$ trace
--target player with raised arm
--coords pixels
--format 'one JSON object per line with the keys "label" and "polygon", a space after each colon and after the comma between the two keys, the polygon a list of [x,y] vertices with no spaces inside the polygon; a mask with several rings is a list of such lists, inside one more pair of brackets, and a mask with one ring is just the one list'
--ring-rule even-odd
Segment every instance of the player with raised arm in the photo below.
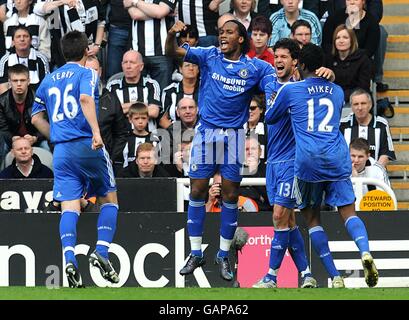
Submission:
{"label": "player with raised arm", "polygon": [[[41,133],[45,136],[55,145],[53,158],[54,176],[53,196],[55,200],[61,202],[61,216],[59,228],[65,261],[65,270],[70,287],[76,288],[83,286],[75,254],[75,249],[77,232],[76,227],[80,212],[80,200],[86,189],[90,195],[95,193],[102,207],[98,217],[97,228],[98,238],[95,249],[88,258],[91,264],[99,269],[103,278],[113,283],[119,283],[119,278],[109,259],[108,250],[115,234],[118,208],[115,179],[109,157],[104,147],[97,120],[98,90],[98,76],[94,70],[84,67],[88,50],[88,40],[85,34],[78,31],[73,31],[66,34],[61,41],[63,53],[67,63],[52,73],[46,76],[37,90],[32,110],[32,122]],[[44,118],[47,112],[49,122]]]}
{"label": "player with raised arm", "polygon": [[260,80],[275,72],[273,66],[261,60],[248,58],[246,54],[249,49],[249,41],[246,29],[241,23],[235,20],[229,20],[219,29],[219,38],[220,48],[210,47],[189,47],[187,43],[177,48],[175,38],[177,33],[184,30],[185,26],[180,20],[169,30],[166,43],[166,51],[168,55],[177,55],[186,61],[199,65],[201,77],[201,82],[199,94],[200,118],[192,145],[190,165],[191,190],[188,211],[187,227],[191,246],[191,253],[186,264],[180,271],[181,276],[193,273],[195,269],[204,265],[205,261],[201,247],[204,221],[205,217],[205,203],[210,178],[220,169],[222,177],[222,202],[220,236],[220,246],[215,259],[215,263],[219,264],[221,277],[229,282],[234,278],[228,258],[228,254],[237,225],[238,209],[237,205],[240,182],[242,178],[240,172],[244,158],[244,142],[245,136],[243,128],[249,117],[248,106],[255,91],[260,86]]}
{"label": "player with raised arm", "polygon": [[306,44],[301,50],[299,57],[299,67],[300,75],[304,80],[297,82],[290,82],[281,87],[273,101],[269,101],[266,113],[266,122],[273,125],[289,111],[296,142],[296,149],[294,166],[295,178],[295,191],[298,206],[306,218],[313,247],[320,257],[328,272],[338,273],[334,266],[328,244],[328,240],[320,224],[320,209],[324,193],[326,203],[331,206],[337,207],[349,234],[356,244],[360,252],[366,282],[369,287],[375,286],[378,281],[378,272],[369,249],[369,243],[366,228],[363,222],[355,213],[355,198],[351,180],[351,164],[348,147],[339,129],[342,108],[344,103],[344,94],[341,88],[325,79],[316,76],[315,72],[323,63],[324,56],[321,48],[313,44]]}

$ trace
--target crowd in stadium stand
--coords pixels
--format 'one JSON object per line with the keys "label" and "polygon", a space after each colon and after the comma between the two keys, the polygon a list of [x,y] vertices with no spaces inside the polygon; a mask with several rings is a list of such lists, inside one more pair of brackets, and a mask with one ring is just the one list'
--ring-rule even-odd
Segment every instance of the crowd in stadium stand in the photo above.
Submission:
{"label": "crowd in stadium stand", "polygon": [[[281,0],[275,4],[268,0],[231,0],[227,10],[222,10],[224,0],[156,0],[148,2],[141,0],[57,0],[53,1],[19,0],[0,0],[0,66],[0,168],[6,170],[0,173],[0,178],[31,177],[49,177],[53,174],[42,167],[38,156],[32,156],[32,148],[27,151],[30,170],[19,162],[17,147],[25,141],[31,145],[52,152],[53,148],[31,124],[30,115],[36,89],[45,75],[64,64],[60,43],[62,36],[73,29],[87,33],[89,45],[87,66],[98,71],[100,77],[99,122],[103,138],[117,177],[187,177],[190,145],[200,113],[198,98],[200,83],[199,68],[195,64],[178,60],[166,54],[165,47],[167,32],[177,19],[189,26],[177,36],[179,45],[187,42],[191,46],[218,46],[218,28],[226,21],[235,19],[243,24],[251,37],[251,48],[248,55],[264,60],[274,65],[274,53],[272,48],[277,41],[286,37],[293,38],[301,47],[309,42],[321,45],[326,54],[325,66],[333,70],[336,84],[341,86],[352,112],[341,121],[341,128],[348,144],[355,138],[364,138],[369,145],[368,167],[376,162],[383,170],[390,160],[396,160],[387,120],[370,112],[373,104],[371,90],[385,91],[389,88],[382,80],[387,34],[380,22],[382,15],[382,0]],[[267,132],[263,117],[265,98],[256,94],[249,106],[250,117],[244,128],[248,138],[246,143],[254,142],[254,146],[246,146],[246,150],[253,148],[253,157],[247,152],[246,164],[257,166],[245,172],[248,177],[264,177],[267,148]],[[249,197],[253,210],[270,210],[264,188],[247,187],[240,190],[243,197]],[[209,208],[217,207],[217,185],[210,189]],[[9,152],[17,157],[12,163],[5,163]],[[366,166],[357,166],[354,175],[359,176]],[[249,138],[254,136],[258,137],[253,141]]]}

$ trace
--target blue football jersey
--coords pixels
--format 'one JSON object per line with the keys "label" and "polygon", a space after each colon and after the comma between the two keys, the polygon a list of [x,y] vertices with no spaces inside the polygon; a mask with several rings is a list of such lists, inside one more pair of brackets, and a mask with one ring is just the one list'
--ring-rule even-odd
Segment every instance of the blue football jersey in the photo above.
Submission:
{"label": "blue football jersey", "polygon": [[185,61],[199,65],[201,77],[198,106],[199,104],[200,122],[204,127],[215,128],[231,128],[235,129],[242,128],[249,118],[249,105],[252,97],[257,89],[263,89],[259,86],[261,80],[268,75],[274,73],[274,69],[269,63],[255,58],[251,59],[243,54],[238,61],[227,60],[217,47],[190,47],[186,44],[183,45],[186,50]]}
{"label": "blue football jersey", "polygon": [[[291,160],[295,159],[295,139],[291,123],[291,118],[289,112],[283,114],[275,123],[271,124],[267,122],[271,110],[267,109],[265,115],[265,119],[267,123],[268,134],[267,157],[267,163],[273,163]],[[274,76],[270,76],[263,79],[263,83],[261,84],[264,88],[267,104],[278,91],[285,83],[281,83],[274,73]]]}
{"label": "blue football jersey", "polygon": [[68,63],[63,66],[44,78],[36,92],[36,96],[32,111],[32,115],[42,111],[47,111],[50,125],[50,139],[52,143],[59,143],[85,137],[92,137],[92,131],[82,111],[80,103],[80,98],[81,94],[87,95],[93,97],[98,111],[98,102],[99,98],[98,89],[98,78],[97,73],[93,70],[82,66],[76,63]]}
{"label": "blue football jersey", "polygon": [[344,102],[344,94],[341,87],[322,78],[308,78],[302,81],[288,83],[281,87],[267,112],[268,116],[266,120],[270,124],[279,121],[282,116],[290,111],[292,124],[296,142],[295,169],[295,175],[302,180],[309,182],[345,180],[351,176],[351,164],[348,147],[344,138],[339,129],[341,114]]}

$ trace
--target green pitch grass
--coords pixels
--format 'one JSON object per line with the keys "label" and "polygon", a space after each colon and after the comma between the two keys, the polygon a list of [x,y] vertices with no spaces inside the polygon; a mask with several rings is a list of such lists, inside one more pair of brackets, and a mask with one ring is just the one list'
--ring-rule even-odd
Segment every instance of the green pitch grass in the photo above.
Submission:
{"label": "green pitch grass", "polygon": [[250,300],[409,300],[409,288],[335,289],[322,288],[314,289],[260,289],[238,288],[133,288],[126,287],[120,288],[104,288],[90,287],[82,289],[71,289],[67,288],[49,289],[45,287],[0,287],[0,300],[243,300],[241,301]]}

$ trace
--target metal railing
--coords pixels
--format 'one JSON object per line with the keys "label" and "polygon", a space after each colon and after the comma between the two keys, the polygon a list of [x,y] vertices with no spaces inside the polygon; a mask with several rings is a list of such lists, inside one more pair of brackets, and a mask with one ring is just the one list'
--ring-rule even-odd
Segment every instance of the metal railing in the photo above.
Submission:
{"label": "metal railing", "polygon": [[[358,177],[354,177],[350,179],[355,186],[355,195],[356,199],[355,204],[355,208],[358,212],[360,202],[363,196],[362,191],[362,185],[365,184],[374,185],[380,188],[389,194],[394,202],[394,210],[397,210],[397,201],[396,196],[393,190],[385,183],[383,181],[371,178]],[[184,212],[184,187],[190,185],[190,178],[176,178],[177,186],[177,212]],[[266,178],[243,178],[240,186],[265,186],[266,182]],[[212,178],[209,183],[212,184]]]}
{"label": "metal railing", "polygon": [[372,178],[360,177],[352,177],[351,180],[355,187],[354,189],[355,193],[356,200],[355,203],[355,211],[359,211],[360,207],[360,203],[363,196],[362,191],[362,187],[364,184],[369,185],[374,185],[380,188],[391,196],[394,203],[394,207],[393,210],[397,210],[397,201],[396,196],[394,192],[391,187],[384,182],[380,180]]}

